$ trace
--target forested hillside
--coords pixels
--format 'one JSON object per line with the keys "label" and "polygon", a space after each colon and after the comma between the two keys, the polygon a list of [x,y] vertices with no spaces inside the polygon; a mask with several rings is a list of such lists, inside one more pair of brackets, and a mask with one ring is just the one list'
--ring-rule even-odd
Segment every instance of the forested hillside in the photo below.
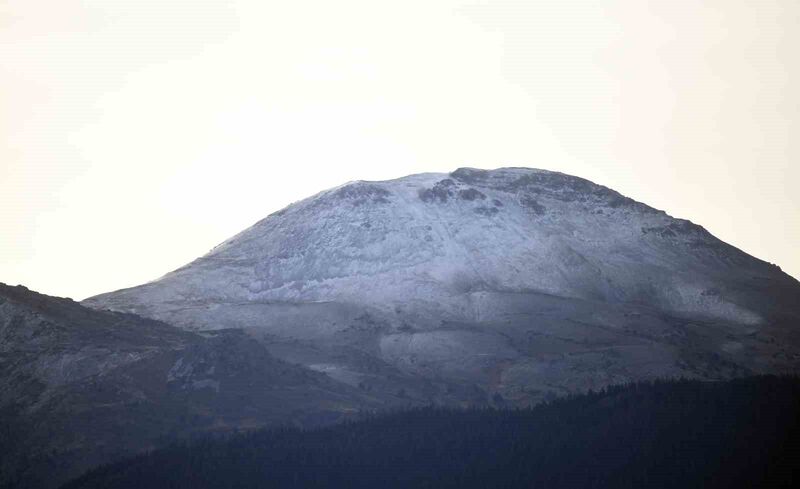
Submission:
{"label": "forested hillside", "polygon": [[276,487],[407,488],[471,488],[504,487],[585,488],[796,487],[800,477],[798,418],[800,411],[800,378],[764,376],[723,382],[663,381],[612,387],[599,392],[558,400],[525,410],[478,409],[462,411],[434,407],[371,417],[364,420],[311,431],[292,429],[270,430],[223,438],[207,438],[169,447],[95,470],[64,486],[64,489],[123,488],[265,488]]}

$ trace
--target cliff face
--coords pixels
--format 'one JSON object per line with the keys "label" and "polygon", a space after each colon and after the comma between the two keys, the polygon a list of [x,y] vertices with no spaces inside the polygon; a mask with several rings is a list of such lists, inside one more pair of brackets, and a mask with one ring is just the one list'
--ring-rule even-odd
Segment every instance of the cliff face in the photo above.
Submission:
{"label": "cliff face", "polygon": [[[755,373],[797,371],[800,363],[800,284],[780,270],[716,239],[700,226],[670,216],[586,180],[554,172],[516,168],[488,171],[463,168],[449,174],[421,174],[384,182],[354,182],[312,196],[262,220],[195,261],[151,283],[87,299],[85,306],[129,312],[161,320],[191,331],[240,328],[259,340],[273,355],[323,373],[340,384],[379,394],[402,394],[424,402],[449,393],[466,403],[481,398],[504,403],[525,403],[621,381],[676,375],[713,379]],[[417,389],[400,378],[447,384],[444,391]]]}

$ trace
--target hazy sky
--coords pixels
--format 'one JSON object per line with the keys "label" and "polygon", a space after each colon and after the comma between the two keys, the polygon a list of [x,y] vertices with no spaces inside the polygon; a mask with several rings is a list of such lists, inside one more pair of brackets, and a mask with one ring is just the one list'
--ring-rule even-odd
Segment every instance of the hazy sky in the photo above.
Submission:
{"label": "hazy sky", "polygon": [[386,179],[424,171],[450,171],[458,167],[530,166],[576,174],[704,226],[720,238],[800,278],[800,1],[642,1],[477,1],[57,0],[0,0],[0,281],[76,299],[151,280],[187,262],[271,212],[318,191],[354,179]]}

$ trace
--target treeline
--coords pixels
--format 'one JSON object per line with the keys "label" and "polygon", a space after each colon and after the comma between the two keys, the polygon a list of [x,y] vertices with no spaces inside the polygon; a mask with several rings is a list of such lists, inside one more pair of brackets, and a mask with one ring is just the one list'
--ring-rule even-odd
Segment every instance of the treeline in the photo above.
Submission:
{"label": "treeline", "polygon": [[558,400],[529,409],[517,410],[424,408],[391,414],[317,430],[280,429],[222,438],[208,438],[176,445],[97,469],[65,485],[63,489],[184,488],[360,488],[379,489],[402,488],[677,488],[800,487],[800,446],[797,429],[800,416],[800,378],[764,376],[716,383],[682,380],[639,383]]}

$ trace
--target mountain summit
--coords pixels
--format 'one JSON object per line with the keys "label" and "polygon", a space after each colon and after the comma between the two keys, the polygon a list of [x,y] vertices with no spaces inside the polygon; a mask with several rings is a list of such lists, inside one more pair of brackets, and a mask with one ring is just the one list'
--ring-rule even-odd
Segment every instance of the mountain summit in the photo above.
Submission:
{"label": "mountain summit", "polygon": [[526,403],[613,383],[667,376],[719,379],[754,373],[797,372],[800,365],[800,284],[777,267],[757,259],[717,239],[700,226],[671,216],[584,179],[550,171],[507,167],[491,171],[462,168],[448,174],[427,173],[381,182],[352,182],[307,198],[271,215],[191,263],[151,283],[90,298],[83,305],[134,313],[190,330],[243,329],[263,343],[274,356],[327,374],[334,380],[375,393],[426,401]]}

